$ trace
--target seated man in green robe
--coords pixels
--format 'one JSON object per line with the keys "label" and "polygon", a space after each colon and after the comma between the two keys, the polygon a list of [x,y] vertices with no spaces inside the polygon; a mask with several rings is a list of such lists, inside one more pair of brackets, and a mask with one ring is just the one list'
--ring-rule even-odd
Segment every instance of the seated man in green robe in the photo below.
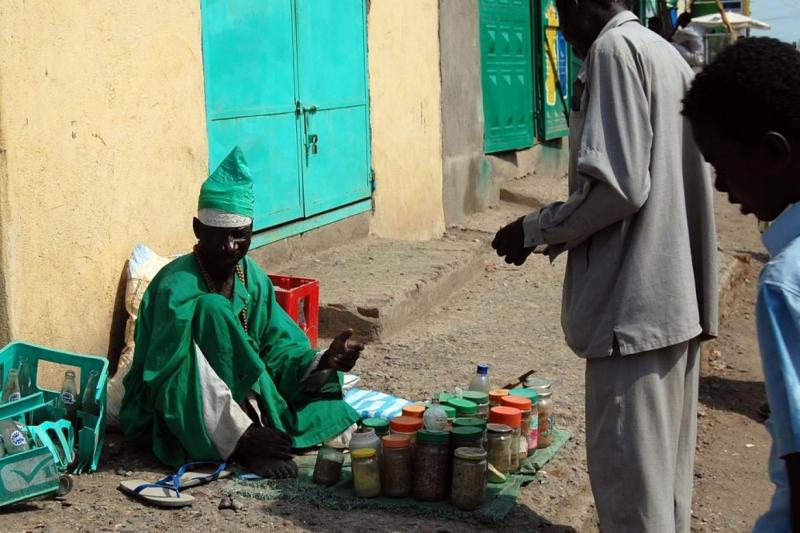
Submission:
{"label": "seated man in green robe", "polygon": [[152,451],[165,464],[176,466],[192,460],[233,460],[260,476],[284,478],[298,475],[291,449],[311,447],[340,434],[360,418],[342,399],[341,373],[352,369],[364,346],[348,340],[353,331],[345,331],[323,352],[313,351],[305,334],[276,302],[274,286],[257,264],[246,256],[251,241],[254,198],[252,180],[241,150],[237,146],[202,186],[197,217],[192,221],[198,242],[193,252],[178,258],[162,269],[145,292],[136,323],[134,361],[124,381],[125,393],[119,414],[126,438]]}

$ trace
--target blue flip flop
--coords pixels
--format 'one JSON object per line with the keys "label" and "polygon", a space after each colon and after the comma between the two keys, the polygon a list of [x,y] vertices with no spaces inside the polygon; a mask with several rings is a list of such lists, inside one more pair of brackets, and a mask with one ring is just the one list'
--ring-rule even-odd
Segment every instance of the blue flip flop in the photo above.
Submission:
{"label": "blue flip flop", "polygon": [[[198,461],[188,463],[180,467],[175,474],[167,476],[155,483],[157,485],[174,488],[178,490],[194,487],[220,479],[226,478],[232,476],[232,471],[227,470],[227,463],[215,461]],[[214,468],[212,471],[208,472],[209,465]]]}

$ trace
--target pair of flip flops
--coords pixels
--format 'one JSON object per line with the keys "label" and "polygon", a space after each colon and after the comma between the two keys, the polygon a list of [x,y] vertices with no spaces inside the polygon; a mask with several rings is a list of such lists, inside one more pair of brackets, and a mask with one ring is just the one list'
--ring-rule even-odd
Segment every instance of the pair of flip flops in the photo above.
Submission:
{"label": "pair of flip flops", "polygon": [[122,492],[151,505],[171,508],[189,506],[194,502],[195,497],[181,492],[181,490],[193,487],[231,476],[232,472],[226,469],[226,463],[207,461],[189,463],[180,467],[176,473],[153,483],[142,480],[128,480],[120,483],[119,488]]}

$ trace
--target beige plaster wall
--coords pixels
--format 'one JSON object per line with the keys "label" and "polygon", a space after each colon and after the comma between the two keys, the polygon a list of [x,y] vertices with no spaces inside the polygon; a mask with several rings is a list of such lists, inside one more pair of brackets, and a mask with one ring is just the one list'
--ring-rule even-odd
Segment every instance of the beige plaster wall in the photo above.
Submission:
{"label": "beige plaster wall", "polygon": [[444,232],[441,104],[441,79],[439,61],[438,0],[371,0],[368,18],[368,35],[373,167],[376,174],[375,211],[371,227],[372,234],[382,237],[416,240],[424,240],[440,236]]}
{"label": "beige plaster wall", "polygon": [[107,353],[112,312],[125,261],[136,243],[144,242],[163,255],[188,250],[193,241],[191,222],[199,186],[206,174],[207,165],[199,0],[3,0],[0,4],[0,192],[1,255],[0,318],[7,300],[7,332],[11,337],[87,353]]}

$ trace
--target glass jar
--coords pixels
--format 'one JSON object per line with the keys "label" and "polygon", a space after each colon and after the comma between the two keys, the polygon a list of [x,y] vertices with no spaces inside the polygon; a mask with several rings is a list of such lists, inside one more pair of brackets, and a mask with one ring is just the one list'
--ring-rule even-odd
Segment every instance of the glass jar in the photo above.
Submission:
{"label": "glass jar", "polygon": [[519,458],[520,442],[521,432],[520,428],[521,424],[521,411],[516,408],[504,406],[495,407],[490,410],[490,422],[502,424],[509,426],[512,430],[512,438],[511,447],[512,451],[510,465],[511,471],[516,471],[520,465]]}
{"label": "glass jar", "polygon": [[381,492],[381,487],[378,457],[375,450],[371,448],[361,448],[351,453],[354,491],[356,496],[362,498],[371,498],[379,496]]}
{"label": "glass jar", "polygon": [[474,417],[477,413],[477,405],[472,401],[461,398],[454,397],[447,400],[447,404],[450,405],[456,409],[457,417]]}
{"label": "glass jar", "polygon": [[473,448],[484,448],[484,430],[477,426],[462,426],[460,427],[454,427],[450,432],[450,442],[451,450],[455,451],[458,448],[464,447]]}
{"label": "glass jar", "polygon": [[385,419],[376,417],[374,418],[367,418],[362,421],[361,426],[365,428],[372,428],[375,432],[375,433],[379,438],[389,433],[389,421]]}
{"label": "glass jar", "polygon": [[475,416],[482,418],[485,420],[488,419],[489,409],[489,396],[486,392],[471,390],[463,391],[462,396],[463,399],[471,401],[476,404],[476,412]]}
{"label": "glass jar", "polygon": [[520,464],[526,460],[529,452],[531,419],[532,413],[530,399],[522,396],[505,396],[501,401],[504,406],[515,408],[520,410],[521,414],[520,427],[520,437],[519,446],[517,452],[519,457],[518,458]]}
{"label": "glass jar", "polygon": [[390,434],[401,435],[408,436],[413,446],[416,440],[416,434],[423,426],[423,420],[420,418],[401,416],[399,416],[392,419],[390,423]]}
{"label": "glass jar", "polygon": [[415,447],[413,473],[413,488],[412,493],[414,498],[421,501],[440,501],[446,499],[449,493],[450,471],[450,463],[449,434],[446,432],[426,430],[419,430],[417,434],[417,441]]}
{"label": "glass jar", "polygon": [[462,417],[456,418],[453,422],[453,427],[478,427],[482,430],[483,438],[483,447],[486,448],[486,429],[487,421],[480,418],[474,417]]}
{"label": "glass jar", "polygon": [[331,486],[337,483],[340,478],[344,459],[344,455],[341,450],[325,446],[323,446],[318,453],[313,473],[312,479],[314,483],[327,486]]}
{"label": "glass jar", "polygon": [[509,395],[509,389],[494,389],[489,392],[489,404],[490,408],[492,407],[501,406],[500,402],[502,397]]}
{"label": "glass jar", "polygon": [[552,397],[552,392],[548,391],[540,393],[538,405],[538,449],[548,448],[553,442],[553,430],[555,426],[555,422],[554,405]]}
{"label": "glass jar", "polygon": [[527,388],[518,388],[510,391],[510,396],[519,396],[527,398],[531,401],[531,410],[530,429],[528,445],[528,456],[532,455],[538,447],[538,429],[539,425],[538,420],[538,394],[535,390]]}
{"label": "glass jar", "polygon": [[381,440],[376,434],[374,429],[366,427],[361,427],[352,434],[349,446],[351,454],[357,450],[367,448],[375,450],[376,454],[380,454]]}
{"label": "glass jar", "polygon": [[507,474],[511,468],[511,458],[512,428],[503,424],[490,423],[487,427],[488,449],[488,462],[497,470],[503,474]]}
{"label": "glass jar", "polygon": [[382,438],[382,453],[380,465],[380,475],[382,482],[382,493],[386,496],[400,498],[407,497],[411,494],[412,486],[412,453],[409,437],[397,435],[389,435]]}
{"label": "glass jar", "polygon": [[450,500],[453,506],[459,509],[469,511],[482,507],[487,479],[487,453],[482,447],[460,447],[455,450],[454,458]]}

